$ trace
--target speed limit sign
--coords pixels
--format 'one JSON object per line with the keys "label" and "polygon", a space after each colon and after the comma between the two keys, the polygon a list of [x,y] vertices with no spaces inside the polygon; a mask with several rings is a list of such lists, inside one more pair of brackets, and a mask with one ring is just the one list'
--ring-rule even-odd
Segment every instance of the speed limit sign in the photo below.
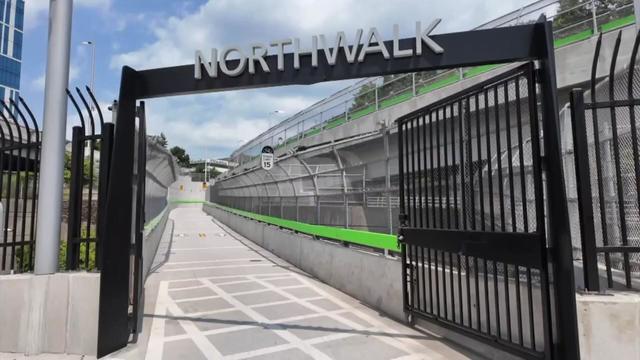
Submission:
{"label": "speed limit sign", "polygon": [[270,170],[273,168],[274,164],[274,156],[273,152],[274,152],[273,148],[269,146],[265,146],[262,150],[261,157],[261,167],[265,170]]}

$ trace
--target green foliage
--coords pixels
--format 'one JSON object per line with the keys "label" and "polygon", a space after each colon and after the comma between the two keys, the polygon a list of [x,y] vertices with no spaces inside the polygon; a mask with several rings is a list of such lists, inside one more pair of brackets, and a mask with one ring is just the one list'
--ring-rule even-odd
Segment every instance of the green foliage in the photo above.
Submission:
{"label": "green foliage", "polygon": [[[72,171],[71,170],[71,162],[72,158],[71,156],[71,152],[65,152],[64,165],[64,180],[65,184],[69,184],[71,180]],[[85,157],[83,164],[83,174],[82,179],[84,185],[89,184],[90,180],[90,176],[91,166],[90,157]],[[98,161],[95,161],[95,166],[93,170],[94,177],[93,175],[94,184],[98,181]]]}
{"label": "green foliage", "polygon": [[186,150],[178,146],[175,146],[170,149],[171,154],[175,157],[176,157],[178,164],[184,167],[189,167],[190,165],[190,158],[188,154],[187,155]]}

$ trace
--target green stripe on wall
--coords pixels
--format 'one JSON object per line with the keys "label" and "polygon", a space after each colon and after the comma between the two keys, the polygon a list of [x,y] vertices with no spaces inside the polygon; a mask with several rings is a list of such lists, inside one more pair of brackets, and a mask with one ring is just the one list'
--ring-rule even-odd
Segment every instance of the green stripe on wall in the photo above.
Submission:
{"label": "green stripe on wall", "polygon": [[238,215],[262,222],[303,233],[333,240],[344,241],[350,243],[366,246],[379,249],[384,249],[394,251],[400,251],[396,236],[387,234],[342,228],[304,223],[270,216],[262,215],[242,210],[232,208],[213,203],[205,202],[206,205],[215,207],[232,213]]}

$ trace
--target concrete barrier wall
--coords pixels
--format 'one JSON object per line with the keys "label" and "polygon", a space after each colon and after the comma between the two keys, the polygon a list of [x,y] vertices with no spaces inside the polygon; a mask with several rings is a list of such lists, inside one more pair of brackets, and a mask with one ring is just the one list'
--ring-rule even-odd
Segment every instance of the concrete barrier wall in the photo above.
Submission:
{"label": "concrete barrier wall", "polygon": [[47,353],[96,355],[97,346],[99,290],[100,277],[98,273],[61,273],[37,276],[30,274],[0,276],[0,352],[31,354]]}
{"label": "concrete barrier wall", "polygon": [[158,216],[159,218],[154,219],[145,227],[145,231],[143,245],[143,279],[147,279],[164,232],[167,225],[170,212],[176,207],[172,204],[168,204]]}
{"label": "concrete barrier wall", "polygon": [[402,305],[401,272],[401,263],[397,260],[380,255],[348,248],[338,244],[322,240],[316,240],[309,236],[289,231],[238,216],[205,204],[204,211],[243,236],[275,254],[286,261],[335,288],[360,300],[395,319],[401,321],[405,319]]}

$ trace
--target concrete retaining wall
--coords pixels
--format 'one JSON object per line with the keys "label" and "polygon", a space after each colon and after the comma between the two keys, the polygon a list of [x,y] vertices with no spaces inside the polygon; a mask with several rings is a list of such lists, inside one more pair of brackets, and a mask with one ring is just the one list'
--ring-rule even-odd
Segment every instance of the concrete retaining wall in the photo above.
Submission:
{"label": "concrete retaining wall", "polygon": [[41,275],[37,276],[30,274],[0,276],[0,352],[32,354],[45,353],[58,353],[95,355],[97,347],[97,327],[100,277],[98,273],[59,273],[51,275]]}
{"label": "concrete retaining wall", "polygon": [[380,255],[343,247],[342,245],[322,240],[315,240],[309,236],[281,229],[276,227],[238,216],[205,204],[202,208],[209,214],[243,236],[275,254],[293,265],[337,289],[358,299],[397,320],[401,321],[405,320],[402,303],[401,272],[401,263],[397,260]]}

